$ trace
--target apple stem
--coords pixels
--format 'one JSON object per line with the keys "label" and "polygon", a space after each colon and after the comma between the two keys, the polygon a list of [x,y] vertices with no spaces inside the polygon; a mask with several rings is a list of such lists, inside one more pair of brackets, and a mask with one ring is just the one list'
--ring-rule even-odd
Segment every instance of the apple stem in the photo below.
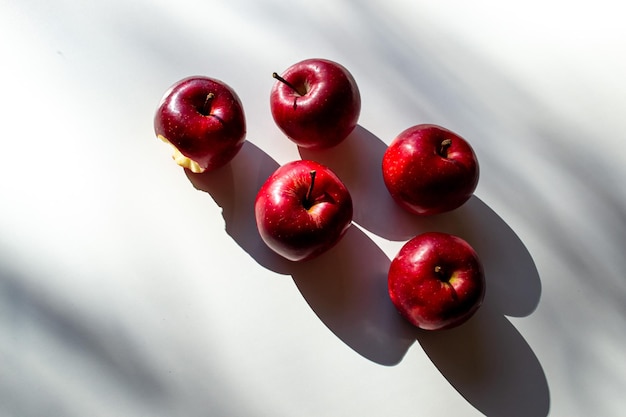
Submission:
{"label": "apple stem", "polygon": [[272,77],[288,86],[289,87],[294,91],[301,96],[305,96],[306,92],[301,91],[292,84],[275,72],[272,72]]}
{"label": "apple stem", "polygon": [[446,282],[448,281],[448,278],[446,273],[444,270],[444,268],[439,265],[436,265],[434,269],[434,272],[438,275],[440,280]]}
{"label": "apple stem", "polygon": [[309,188],[305,197],[305,205],[307,209],[311,207],[312,205],[312,194],[314,186],[316,175],[316,171],[311,169],[310,173],[311,181]]}
{"label": "apple stem", "polygon": [[440,145],[439,154],[443,157],[447,157],[447,153],[448,149],[451,145],[452,144],[452,140],[450,139],[446,139],[442,141]]}
{"label": "apple stem", "polygon": [[208,93],[205,99],[202,109],[203,114],[205,115],[209,115],[210,113],[210,105],[215,95],[215,94],[211,92],[209,93]]}

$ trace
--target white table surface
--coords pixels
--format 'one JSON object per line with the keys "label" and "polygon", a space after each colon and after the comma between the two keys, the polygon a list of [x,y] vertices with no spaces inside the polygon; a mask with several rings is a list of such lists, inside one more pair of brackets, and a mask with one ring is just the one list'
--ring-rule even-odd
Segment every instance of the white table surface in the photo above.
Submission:
{"label": "white table surface", "polygon": [[[357,1],[197,0],[157,1],[0,0],[0,123],[0,415],[12,417],[187,416],[620,416],[626,408],[626,263],[624,253],[626,241],[626,31],[618,1]],[[291,265],[270,254],[258,240],[250,208],[259,185],[278,165],[300,157],[315,158],[333,168],[349,186],[355,202],[355,223],[336,249],[305,265]],[[417,332],[400,319],[386,297],[386,270],[403,242],[425,230],[449,231],[468,239],[484,261],[488,288],[484,306],[463,327],[440,333]],[[417,123],[437,123],[456,131],[474,144],[482,169],[475,197],[459,210],[436,218],[416,219],[399,211],[385,192],[378,165],[386,145],[402,130]],[[242,98],[248,121],[247,144],[231,164],[210,176],[189,176],[171,161],[169,149],[153,136],[153,113],[165,89],[180,78],[198,74],[213,76],[230,84]],[[363,99],[359,127],[341,146],[323,153],[301,152],[280,133],[270,117],[268,100],[273,72],[310,57],[330,58],[345,65],[357,79]]]}

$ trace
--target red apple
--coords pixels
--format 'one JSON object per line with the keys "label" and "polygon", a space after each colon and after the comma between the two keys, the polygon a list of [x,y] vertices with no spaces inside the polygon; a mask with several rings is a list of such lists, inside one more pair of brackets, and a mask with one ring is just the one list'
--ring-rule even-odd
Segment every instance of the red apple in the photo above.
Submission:
{"label": "red apple", "polygon": [[213,170],[226,164],[238,153],[244,143],[246,132],[246,125],[243,107],[239,98],[233,89],[221,81],[208,77],[196,76],[183,79],[172,86],[164,95],[158,107],[154,120],[154,128],[157,136],[174,148],[173,158],[180,165],[196,173]]}
{"label": "red apple", "polygon": [[391,300],[401,315],[414,325],[422,329],[431,330],[451,328],[460,325],[471,317],[481,305],[484,297],[485,285],[483,268],[476,252],[467,242],[457,236],[438,232],[428,232],[415,237],[405,244],[391,263],[388,275],[388,289]]}
{"label": "red apple", "polygon": [[471,197],[477,186],[479,177],[479,165],[473,149],[467,141],[452,131],[436,125],[423,124],[414,126],[402,132],[390,143],[383,157],[382,168],[384,182],[391,195],[398,204],[410,212],[419,215],[432,215],[452,210],[462,205]]}
{"label": "red apple", "polygon": [[356,126],[360,114],[361,102],[359,90],[353,77],[346,68],[335,62],[323,59],[309,59],[297,63],[288,68],[282,75],[272,74],[277,80],[272,89],[270,97],[271,113],[277,125],[285,135],[300,147],[310,149],[323,149],[333,147],[345,139]]}
{"label": "red apple", "polygon": [[352,222],[353,206],[349,191],[338,177],[326,166],[310,160],[298,160],[286,164],[278,168],[264,183],[257,194],[254,207],[257,226],[262,239],[271,250],[292,261],[301,261],[314,258],[334,246],[342,237]]}

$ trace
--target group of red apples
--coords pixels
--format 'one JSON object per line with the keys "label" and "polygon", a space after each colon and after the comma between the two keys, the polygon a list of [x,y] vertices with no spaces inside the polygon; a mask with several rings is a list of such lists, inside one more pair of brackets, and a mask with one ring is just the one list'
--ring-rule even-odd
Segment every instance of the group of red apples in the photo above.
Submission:
{"label": "group of red apples", "polygon": [[[268,247],[286,259],[296,262],[309,260],[332,248],[343,236],[353,221],[353,203],[349,190],[331,169],[313,160],[296,160],[280,166],[263,184],[256,197],[254,209],[259,234]],[[485,291],[484,271],[477,254],[467,242],[454,235],[434,231],[418,235],[407,242],[392,261],[388,273],[388,290],[391,301],[404,318],[421,329],[436,330],[456,327],[471,317],[482,303]],[[384,183],[393,199],[403,208],[417,216],[435,215],[458,208],[471,197],[478,183],[479,168],[476,156],[470,144],[457,134],[437,125],[421,124],[404,130],[389,144],[381,162]],[[165,92],[153,120],[156,136],[173,147],[173,158],[179,165],[196,173],[211,171],[223,166],[233,159],[245,142],[246,124],[242,103],[233,89],[220,80],[202,76],[182,79]],[[340,144],[356,128],[361,108],[361,98],[355,79],[345,67],[333,61],[322,59],[308,59],[295,64],[281,74],[274,73],[275,82],[270,94],[270,107],[275,123],[288,138],[301,148],[323,150]]]}

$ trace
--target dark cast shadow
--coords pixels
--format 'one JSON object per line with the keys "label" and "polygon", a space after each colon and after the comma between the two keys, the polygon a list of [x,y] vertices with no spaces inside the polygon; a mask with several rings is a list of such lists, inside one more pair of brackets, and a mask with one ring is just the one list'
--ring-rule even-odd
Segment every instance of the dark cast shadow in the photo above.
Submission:
{"label": "dark cast shadow", "polygon": [[550,404],[548,383],[540,363],[528,344],[506,316],[523,317],[530,315],[536,308],[541,296],[541,281],[535,264],[525,245],[511,228],[486,204],[475,196],[458,209],[437,216],[419,217],[406,212],[395,203],[387,191],[382,178],[382,159],[386,146],[379,138],[359,125],[348,138],[335,148],[321,152],[300,149],[301,156],[328,165],[345,183],[355,200],[355,222],[364,228],[389,240],[403,241],[427,231],[440,231],[460,236],[471,244],[479,255],[485,269],[486,293],[484,303],[474,317],[459,327],[441,332],[415,331],[414,336],[434,364],[461,395],[485,415],[528,416],[544,416],[548,414]]}
{"label": "dark cast shadow", "polygon": [[194,187],[211,195],[217,205],[221,208],[227,234],[232,237],[235,242],[259,264],[268,269],[281,274],[289,274],[294,263],[283,258],[272,251],[264,244],[257,230],[254,212],[254,202],[258,191],[267,178],[280,166],[277,162],[250,141],[246,141],[240,151],[231,162],[214,171],[197,174],[188,170],[184,170],[187,176]]}
{"label": "dark cast shadow", "polygon": [[315,259],[298,265],[292,272],[293,279],[304,298],[319,318],[333,333],[354,350],[366,358],[379,364],[390,366],[399,363],[415,340],[415,330],[399,316],[388,296],[387,289],[387,277],[390,261],[386,254],[361,230],[353,224],[343,238],[334,248]]}
{"label": "dark cast shadow", "polygon": [[328,166],[341,178],[351,193],[355,208],[354,223],[388,240],[406,241],[423,232],[438,231],[457,235],[468,241],[478,253],[484,265],[489,282],[489,290],[504,315],[522,317],[531,314],[538,304],[541,293],[541,284],[538,272],[531,255],[515,232],[486,204],[475,196],[462,206],[450,212],[434,216],[420,217],[407,212],[395,203],[385,187],[382,176],[382,158],[387,146],[384,142],[361,126],[357,127],[346,140],[334,148],[322,151],[299,150],[302,158],[312,159]]}
{"label": "dark cast shadow", "polygon": [[397,364],[415,341],[415,332],[397,314],[387,296],[386,277],[390,261],[383,251],[359,228],[352,225],[338,244],[329,251],[314,259],[304,262],[291,262],[274,253],[264,244],[258,232],[254,215],[254,201],[257,193],[263,183],[279,165],[276,161],[251,142],[247,141],[238,155],[227,165],[213,172],[195,174],[185,170],[187,176],[196,189],[207,192],[221,208],[227,234],[262,267],[284,275],[291,275],[297,287],[311,308],[324,324],[341,340],[361,355],[374,362],[385,365]]}
{"label": "dark cast shadow", "polygon": [[468,322],[456,328],[439,332],[420,331],[417,338],[422,347],[433,363],[456,390],[477,409],[487,416],[534,417],[546,417],[550,412],[550,393],[547,379],[539,360],[524,338],[506,317],[502,315],[491,297]]}
{"label": "dark cast shadow", "polygon": [[[543,369],[532,349],[506,316],[524,317],[532,313],[538,304],[541,293],[540,279],[532,258],[519,238],[499,216],[476,196],[459,208],[443,215],[421,218],[404,213],[388,195],[377,167],[385,147],[382,141],[360,126],[343,144],[324,152],[300,151],[302,157],[319,161],[334,170],[350,189],[355,205],[354,223],[340,242],[329,251],[312,260],[298,263],[285,260],[267,248],[258,234],[253,209],[255,196],[265,179],[278,167],[278,163],[251,142],[247,142],[234,160],[224,168],[211,173],[186,175],[197,189],[208,192],[222,209],[226,232],[261,266],[292,277],[301,294],[318,317],[338,338],[362,356],[378,364],[389,366],[399,363],[416,340],[454,388],[479,410],[488,415],[545,416],[549,410],[549,390]],[[413,328],[397,314],[387,295],[386,277],[391,259],[367,235],[361,227],[391,240],[406,240],[422,232],[435,230],[455,234],[467,240],[477,251],[484,265],[487,288],[484,304],[475,316],[459,327],[442,332],[426,332]]]}
{"label": "dark cast shadow", "polygon": [[315,160],[331,168],[342,180],[350,191],[354,204],[354,221],[365,229],[370,231],[384,238],[395,241],[407,240],[414,236],[414,232],[417,221],[415,217],[398,206],[390,196],[384,183],[382,175],[382,159],[387,145],[376,136],[358,124],[353,132],[342,142],[333,148],[321,150],[298,149],[302,158]]}

